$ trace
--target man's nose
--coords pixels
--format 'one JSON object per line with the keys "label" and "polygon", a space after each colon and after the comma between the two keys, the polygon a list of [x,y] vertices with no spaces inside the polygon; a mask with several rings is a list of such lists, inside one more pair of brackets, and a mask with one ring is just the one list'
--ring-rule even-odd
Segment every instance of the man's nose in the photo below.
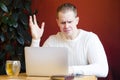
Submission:
{"label": "man's nose", "polygon": [[64,27],[67,28],[68,28],[69,24],[66,22]]}

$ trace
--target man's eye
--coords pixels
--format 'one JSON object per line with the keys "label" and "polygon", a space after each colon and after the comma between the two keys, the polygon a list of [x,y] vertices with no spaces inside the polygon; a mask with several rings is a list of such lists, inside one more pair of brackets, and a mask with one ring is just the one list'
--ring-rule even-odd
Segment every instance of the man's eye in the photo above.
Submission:
{"label": "man's eye", "polygon": [[72,23],[72,21],[68,21],[68,23]]}
{"label": "man's eye", "polygon": [[61,22],[61,24],[66,24],[66,22]]}

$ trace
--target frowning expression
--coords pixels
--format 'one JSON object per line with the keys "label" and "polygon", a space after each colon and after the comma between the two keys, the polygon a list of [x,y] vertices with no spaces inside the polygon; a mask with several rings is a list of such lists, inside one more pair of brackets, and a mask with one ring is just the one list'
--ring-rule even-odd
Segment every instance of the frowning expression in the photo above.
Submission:
{"label": "frowning expression", "polygon": [[74,33],[77,29],[77,25],[79,21],[79,18],[74,15],[76,14],[72,11],[68,11],[66,12],[59,12],[58,15],[57,22],[61,32],[65,34],[66,35],[70,35],[74,34]]}

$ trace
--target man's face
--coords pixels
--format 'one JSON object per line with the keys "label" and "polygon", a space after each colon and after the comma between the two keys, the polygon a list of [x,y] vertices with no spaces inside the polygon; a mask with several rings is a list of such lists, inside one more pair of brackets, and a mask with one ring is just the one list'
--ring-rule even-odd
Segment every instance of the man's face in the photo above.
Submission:
{"label": "man's face", "polygon": [[75,33],[77,29],[77,25],[79,20],[79,18],[74,15],[76,14],[72,11],[69,11],[65,12],[59,12],[58,15],[57,22],[61,32],[65,35],[67,36],[71,36]]}

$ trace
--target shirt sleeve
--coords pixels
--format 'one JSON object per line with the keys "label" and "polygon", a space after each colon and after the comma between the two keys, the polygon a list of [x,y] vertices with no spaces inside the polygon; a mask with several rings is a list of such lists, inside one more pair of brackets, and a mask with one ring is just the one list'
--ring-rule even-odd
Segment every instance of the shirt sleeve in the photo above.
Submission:
{"label": "shirt sleeve", "polygon": [[[43,47],[57,47],[57,44],[56,40],[55,36],[49,36],[49,37],[44,43],[42,46]],[[55,44],[56,42],[56,45],[53,44]]]}
{"label": "shirt sleeve", "polygon": [[87,65],[73,66],[69,69],[72,69],[73,71],[73,73],[77,74],[90,75],[94,75],[98,77],[106,77],[108,73],[108,64],[107,59],[103,46],[101,42],[96,34],[91,33],[89,38],[87,42],[86,48],[87,52],[87,56],[89,64]]}

